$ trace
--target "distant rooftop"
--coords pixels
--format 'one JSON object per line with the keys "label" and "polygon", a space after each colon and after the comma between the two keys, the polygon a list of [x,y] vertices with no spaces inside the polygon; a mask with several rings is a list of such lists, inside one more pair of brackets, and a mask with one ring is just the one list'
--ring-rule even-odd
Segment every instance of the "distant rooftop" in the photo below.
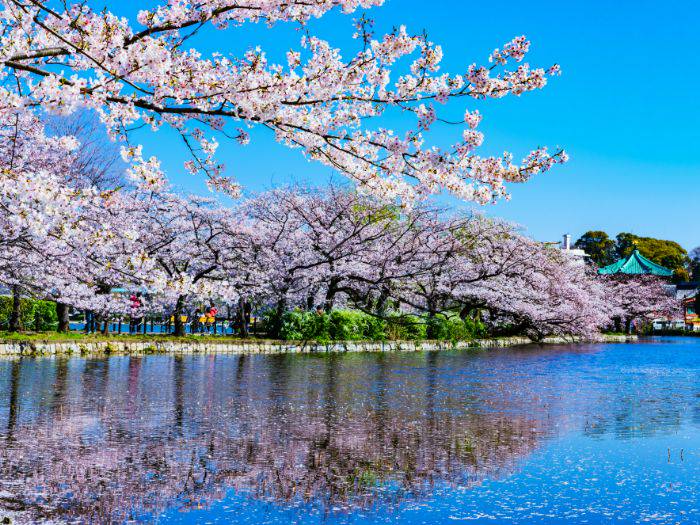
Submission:
{"label": "distant rooftop", "polygon": [[628,257],[621,259],[610,265],[603,267],[598,270],[599,274],[607,275],[614,274],[643,275],[654,275],[667,277],[673,275],[673,271],[655,263],[645,257],[636,249]]}

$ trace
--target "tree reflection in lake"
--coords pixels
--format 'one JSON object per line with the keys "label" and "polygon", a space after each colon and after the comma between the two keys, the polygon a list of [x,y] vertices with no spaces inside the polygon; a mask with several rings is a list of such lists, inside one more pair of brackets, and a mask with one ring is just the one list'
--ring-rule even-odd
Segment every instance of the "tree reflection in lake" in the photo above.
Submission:
{"label": "tree reflection in lake", "polygon": [[512,473],[544,440],[575,428],[590,436],[613,431],[617,437],[669,430],[683,420],[686,396],[692,404],[693,387],[660,388],[674,382],[673,372],[649,362],[638,364],[619,356],[612,360],[598,346],[557,351],[553,349],[497,352],[492,354],[444,353],[376,355],[278,356],[185,356],[114,357],[107,359],[28,359],[0,361],[0,437],[4,442],[0,456],[0,506],[33,517],[82,522],[118,523],[131,519],[148,521],[168,509],[200,509],[226,497],[229,491],[282,506],[304,504],[325,512],[352,512],[358,509],[395,508],[406,502],[430,497],[437,487],[467,488]]}

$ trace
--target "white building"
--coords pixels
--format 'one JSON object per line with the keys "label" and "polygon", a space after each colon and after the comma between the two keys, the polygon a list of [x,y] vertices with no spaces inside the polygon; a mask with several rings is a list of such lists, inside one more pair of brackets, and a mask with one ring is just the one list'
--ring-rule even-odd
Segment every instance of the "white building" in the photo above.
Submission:
{"label": "white building", "polygon": [[585,262],[585,258],[589,257],[583,249],[572,248],[571,239],[571,235],[567,233],[568,234],[564,234],[560,247],[563,253],[573,258],[579,259],[582,264]]}

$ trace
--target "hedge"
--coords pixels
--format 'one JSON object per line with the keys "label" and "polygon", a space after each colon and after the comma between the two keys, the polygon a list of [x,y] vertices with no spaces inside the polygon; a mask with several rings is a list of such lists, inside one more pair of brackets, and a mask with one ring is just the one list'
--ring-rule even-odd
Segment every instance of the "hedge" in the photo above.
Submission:
{"label": "hedge", "polygon": [[277,333],[269,333],[270,336],[286,340],[306,340],[323,341],[360,340],[371,341],[394,340],[419,340],[426,339],[429,325],[434,339],[447,340],[468,340],[485,335],[485,329],[481,323],[468,319],[463,321],[457,315],[441,314],[430,320],[422,316],[408,315],[394,315],[384,320],[356,310],[334,310],[329,314],[298,310],[284,312],[280,320],[275,319],[271,311],[264,317],[267,328],[278,327]]}

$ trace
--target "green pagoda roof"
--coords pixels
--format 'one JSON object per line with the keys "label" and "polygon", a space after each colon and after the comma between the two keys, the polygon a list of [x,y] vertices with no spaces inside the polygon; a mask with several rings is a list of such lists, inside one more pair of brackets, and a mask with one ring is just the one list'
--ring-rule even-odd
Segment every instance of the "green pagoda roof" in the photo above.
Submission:
{"label": "green pagoda roof", "polygon": [[597,273],[606,275],[615,274],[648,275],[653,275],[669,277],[673,275],[673,271],[651,261],[645,257],[636,249],[627,258],[621,259],[612,264],[599,269]]}

